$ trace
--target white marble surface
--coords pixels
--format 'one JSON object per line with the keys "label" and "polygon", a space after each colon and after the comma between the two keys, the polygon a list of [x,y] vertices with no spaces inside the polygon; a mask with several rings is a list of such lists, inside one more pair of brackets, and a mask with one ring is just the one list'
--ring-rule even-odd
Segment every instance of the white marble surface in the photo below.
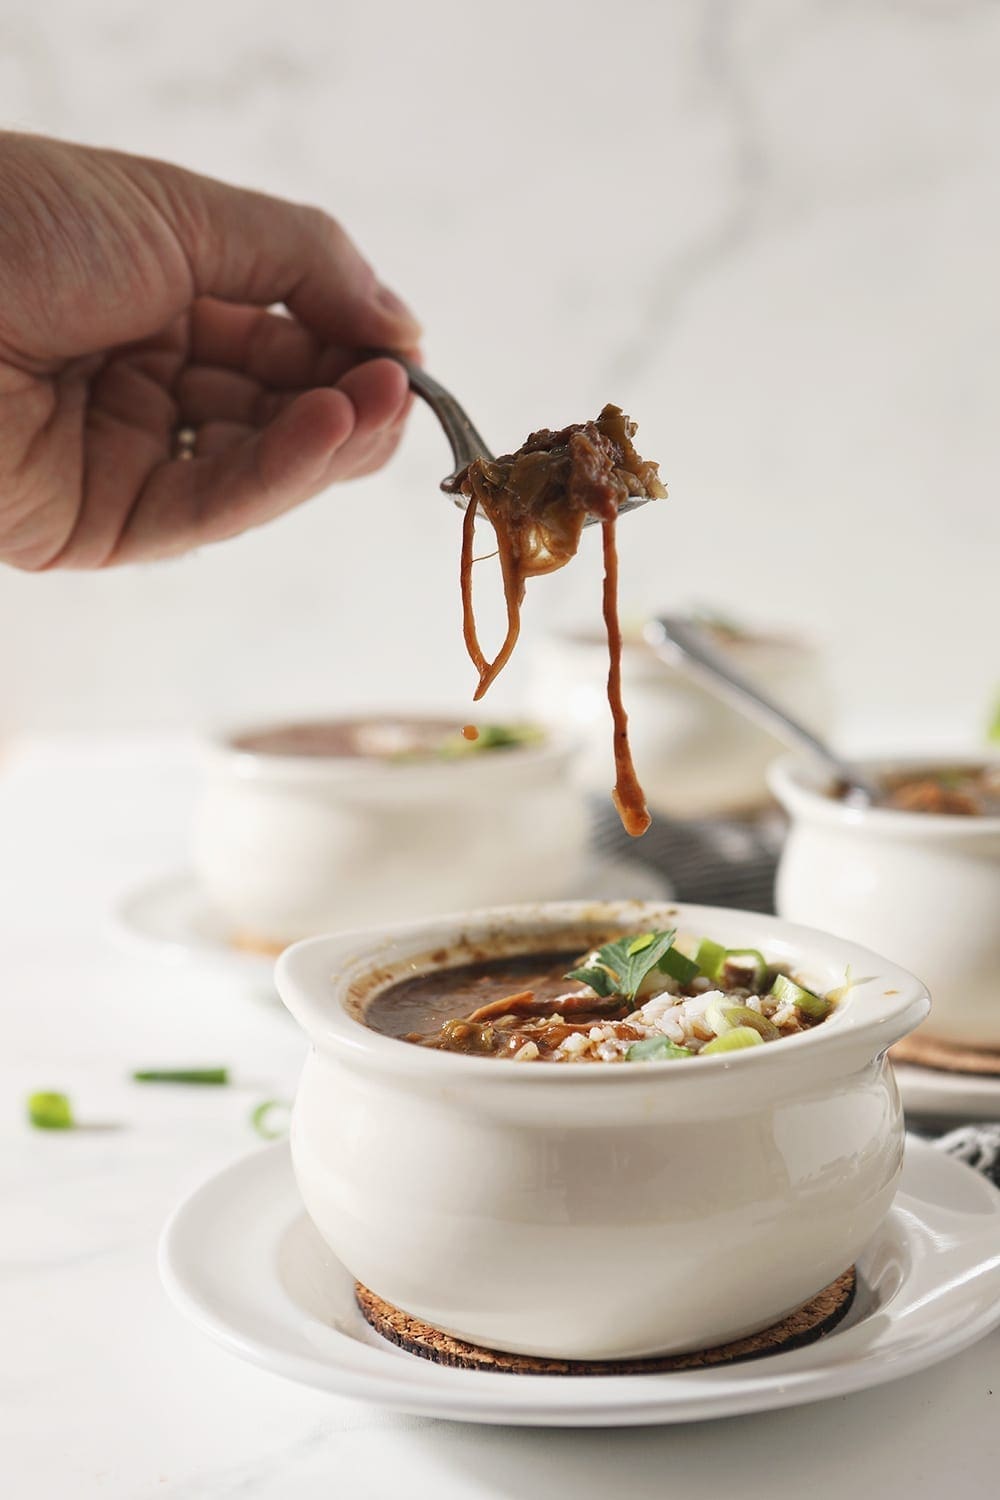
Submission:
{"label": "white marble surface", "polygon": [[[620,0],[620,4],[461,0],[250,0],[137,7],[132,0],[49,0],[0,6],[0,122],[177,158],[196,168],[317,202],[337,213],[426,320],[429,363],[462,392],[486,433],[502,447],[540,423],[572,420],[612,397],[639,417],[644,445],[662,460],[672,500],[623,524],[623,595],[629,613],[696,600],[812,629],[829,643],[845,726],[898,742],[927,708],[968,737],[981,726],[1000,673],[996,642],[999,319],[994,270],[1000,259],[1000,9],[990,0],[750,0]],[[255,534],[173,565],[104,577],[0,578],[0,727],[161,724],[388,700],[465,701],[473,679],[458,642],[457,518],[434,490],[447,461],[441,438],[421,411],[392,470]],[[591,537],[580,565],[529,590],[527,644],[546,619],[594,613],[599,567]],[[496,689],[499,703],[522,695],[525,660]]]}
{"label": "white marble surface", "polygon": [[[667,1494],[709,1500],[732,1493],[750,1500],[838,1500],[861,1490],[893,1500],[988,1500],[1000,1469],[1000,1334],[936,1369],[877,1391],[788,1412],[674,1429],[568,1433],[473,1427],[396,1417],[284,1383],[223,1353],[180,1319],[159,1288],[155,1264],[156,1235],[172,1203],[199,1180],[253,1144],[246,1116],[256,1100],[292,1091],[303,1051],[298,1032],[275,1005],[212,972],[165,966],[117,946],[107,913],[122,890],[184,862],[193,777],[186,744],[133,740],[25,745],[0,766],[0,980],[6,1030],[0,1059],[0,1448],[3,1492],[22,1500],[273,1500],[510,1497],[556,1500],[642,1500]],[[230,1064],[236,1083],[228,1090],[141,1089],[125,1081],[136,1065]],[[88,1130],[48,1135],[31,1131],[22,1120],[23,1097],[40,1086],[67,1090]]]}

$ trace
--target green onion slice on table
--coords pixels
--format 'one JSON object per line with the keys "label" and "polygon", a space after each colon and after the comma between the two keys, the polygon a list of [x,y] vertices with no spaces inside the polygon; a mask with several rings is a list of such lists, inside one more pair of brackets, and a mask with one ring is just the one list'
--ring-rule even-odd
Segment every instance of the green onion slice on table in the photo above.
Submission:
{"label": "green onion slice on table", "polygon": [[257,1105],[250,1114],[250,1122],[253,1128],[263,1139],[270,1140],[277,1139],[287,1134],[290,1107],[286,1101],[278,1099],[268,1099]]}
{"label": "green onion slice on table", "polygon": [[29,1121],[35,1128],[50,1130],[64,1130],[74,1128],[75,1122],[70,1101],[65,1093],[51,1091],[37,1091],[30,1095],[27,1102],[27,1112]]}
{"label": "green onion slice on table", "polygon": [[137,1070],[132,1073],[132,1080],[139,1083],[160,1083],[225,1086],[229,1081],[229,1070],[225,1067],[205,1067],[203,1068],[156,1069]]}

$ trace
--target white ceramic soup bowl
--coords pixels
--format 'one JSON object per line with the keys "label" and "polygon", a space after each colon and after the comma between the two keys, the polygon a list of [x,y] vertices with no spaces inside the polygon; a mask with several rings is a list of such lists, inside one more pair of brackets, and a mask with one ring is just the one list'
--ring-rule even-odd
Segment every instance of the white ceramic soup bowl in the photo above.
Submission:
{"label": "white ceramic soup bowl", "polygon": [[[761,1329],[801,1304],[847,1269],[888,1211],[902,1163],[903,1133],[900,1101],[885,1050],[924,1018],[930,1001],[916,978],[860,947],[777,919],[723,909],[629,903],[508,907],[305,942],[286,951],[276,967],[279,993],[312,1040],[290,1129],[293,1163],[306,1208],[324,1239],[356,1278],[390,1302],[457,1336],[500,1349],[556,1357],[606,1359],[703,1348]],[[860,983],[819,1028],[735,1054],[642,1064],[512,1062],[427,1049],[372,1031],[358,1017],[367,995],[393,978],[480,954],[589,945],[610,932],[675,926],[682,932],[761,950],[824,990],[842,985],[848,964]]]}
{"label": "white ceramic soup bowl", "polygon": [[484,751],[453,759],[276,754],[240,748],[238,734],[222,737],[207,748],[194,848],[197,878],[207,897],[239,937],[281,946],[314,933],[362,926],[378,919],[408,921],[461,906],[556,898],[571,890],[586,857],[587,809],[569,773],[575,747],[566,736],[552,733],[541,743]]}
{"label": "white ceramic soup bowl", "polygon": [[[827,795],[828,779],[807,763],[788,756],[772,766],[771,787],[792,821],[779,864],[776,892],[778,912],[791,920],[813,924],[883,951],[922,977],[934,996],[934,1013],[925,1030],[947,1041],[1000,1047],[1000,818],[912,813],[883,808],[857,809]],[[873,774],[940,768],[946,757],[868,762],[866,769]]]}
{"label": "white ceramic soup bowl", "polygon": [[[623,693],[636,765],[651,808],[682,818],[747,810],[767,801],[766,769],[780,749],[776,739],[674,667],[662,662],[642,640],[628,639],[622,655]],[[614,779],[607,697],[608,649],[605,639],[584,632],[567,630],[544,637],[532,651],[529,708],[543,722],[570,726],[582,744],[580,776],[588,790],[606,794]],[[830,687],[822,655],[812,643],[789,636],[760,634],[713,642],[735,668],[764,689],[788,710],[820,731],[830,728]]]}

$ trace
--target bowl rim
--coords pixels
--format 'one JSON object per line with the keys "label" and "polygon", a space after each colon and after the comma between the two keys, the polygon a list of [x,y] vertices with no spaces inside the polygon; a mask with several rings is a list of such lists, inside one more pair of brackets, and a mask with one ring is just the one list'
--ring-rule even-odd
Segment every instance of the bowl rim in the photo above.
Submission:
{"label": "bowl rim", "polygon": [[[826,644],[820,635],[776,622],[759,626],[750,625],[747,633],[729,637],[723,648],[737,652],[773,652],[777,655],[802,658],[822,656]],[[545,628],[542,639],[545,647],[565,647],[575,651],[596,650],[607,656],[607,642],[603,632],[590,630],[585,624],[558,621]],[[623,650],[639,650],[666,666],[641,636],[629,635],[627,631],[623,639]],[[704,624],[696,612],[680,610],[677,617],[689,623]],[[644,623],[655,615],[654,611],[643,617]]]}
{"label": "bowl rim", "polygon": [[[946,837],[951,840],[958,836],[968,841],[1000,834],[1000,815],[927,814],[883,807],[858,807],[836,800],[823,789],[828,778],[815,764],[797,753],[789,753],[772,762],[766,773],[769,787],[781,806],[794,817],[838,827],[872,831],[882,835],[931,840]],[[895,771],[930,769],[951,763],[992,766],[997,758],[969,751],[964,753],[890,754],[860,758],[856,762],[860,769],[876,776]]]}
{"label": "bowl rim", "polygon": [[[543,767],[549,763],[566,764],[578,750],[578,735],[531,719],[544,737],[540,743],[511,747],[512,754],[488,752],[450,758],[430,756],[396,760],[389,757],[276,753],[239,746],[232,742],[241,735],[301,725],[387,718],[453,718],[458,728],[464,716],[432,711],[425,715],[371,711],[333,715],[291,715],[281,720],[222,725],[208,730],[201,737],[202,762],[246,781],[300,780],[305,782],[384,781],[397,785],[404,780],[437,780],[461,767],[458,775],[466,776],[468,766],[481,768],[472,775],[482,775],[482,767],[492,774]],[[473,720],[467,707],[464,722]]]}
{"label": "bowl rim", "polygon": [[[854,985],[838,1009],[843,1019],[783,1039],[779,1049],[769,1046],[707,1057],[695,1056],[683,1065],[682,1075],[692,1083],[704,1078],[706,1084],[731,1070],[781,1068],[779,1058],[830,1056],[845,1046],[873,1059],[922,1022],[931,1007],[928,992],[919,978],[860,945],[813,928],[757,913],[677,902],[600,902],[576,901],[489,907],[395,926],[314,937],[292,945],[279,956],[274,977],[281,999],[319,1050],[328,1048],[385,1073],[424,1080],[473,1079],[491,1088],[539,1087],[547,1082],[562,1087],[640,1086],[655,1077],[678,1076],[677,1061],[645,1062],[641,1067],[540,1065],[504,1066],[494,1060],[416,1046],[368,1027],[350,1013],[343,1001],[351,983],[396,959],[419,958],[438,948],[503,931],[523,931],[527,938],[582,925],[633,925],[646,919],[676,919],[676,926],[707,937],[733,923],[762,929],[756,946],[766,952],[781,944],[800,953],[787,959],[808,978],[810,952],[819,961],[852,970]],[[860,994],[878,984],[884,991],[875,1004],[873,990],[861,1015]]]}

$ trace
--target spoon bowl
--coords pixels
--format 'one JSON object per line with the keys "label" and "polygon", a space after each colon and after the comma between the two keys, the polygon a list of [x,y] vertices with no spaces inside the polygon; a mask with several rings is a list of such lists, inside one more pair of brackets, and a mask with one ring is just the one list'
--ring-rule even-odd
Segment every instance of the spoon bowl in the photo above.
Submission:
{"label": "spoon bowl", "polygon": [[[496,457],[483,438],[465,410],[451,393],[421,367],[397,351],[387,349],[367,351],[369,358],[392,358],[405,369],[411,390],[427,403],[441,424],[452,450],[454,469],[441,481],[440,488],[452,496],[456,505],[464,511],[468,505],[468,498],[457,489],[460,474],[477,458],[493,463]],[[647,497],[631,497],[620,504],[617,514],[622,515],[647,503]],[[599,518],[589,514],[583,524],[593,525]]]}

